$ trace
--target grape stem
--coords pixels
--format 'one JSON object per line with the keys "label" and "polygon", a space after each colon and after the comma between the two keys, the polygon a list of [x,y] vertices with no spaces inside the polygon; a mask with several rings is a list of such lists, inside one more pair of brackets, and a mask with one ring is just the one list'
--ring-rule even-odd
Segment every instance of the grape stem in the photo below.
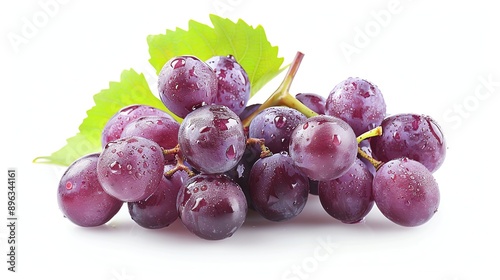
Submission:
{"label": "grape stem", "polygon": [[362,141],[372,137],[381,136],[383,132],[383,130],[381,126],[378,126],[374,128],[366,132],[365,132],[357,137],[357,142],[358,144],[362,142]]}
{"label": "grape stem", "polygon": [[303,53],[297,52],[295,57],[290,66],[281,84],[271,96],[254,112],[249,116],[242,121],[244,127],[248,127],[255,116],[265,109],[274,106],[285,106],[296,109],[302,113],[308,118],[318,114],[306,106],[289,93],[290,88],[293,80],[297,72],[304,55]]}
{"label": "grape stem", "polygon": [[362,157],[369,161],[375,168],[376,170],[380,169],[378,168],[384,164],[384,162],[380,161],[379,161],[375,159],[369,155],[359,147],[358,148],[358,154]]}
{"label": "grape stem", "polygon": [[[381,136],[383,132],[382,126],[378,126],[358,136],[357,139],[358,144],[367,139],[378,136]],[[358,154],[362,157],[369,161],[375,168],[377,170],[384,163],[381,161],[379,161],[375,159],[371,156],[369,155],[359,147],[358,148]]]}
{"label": "grape stem", "polygon": [[261,158],[267,157],[272,155],[273,154],[265,144],[265,139],[255,138],[247,138],[246,144],[249,145],[259,144],[261,150],[260,157]]}
{"label": "grape stem", "polygon": [[195,175],[195,174],[189,167],[185,165],[183,159],[179,156],[180,150],[180,146],[178,143],[174,148],[168,149],[164,149],[163,152],[164,155],[175,155],[176,164],[175,167],[165,172],[164,175],[168,178],[169,178],[176,172],[180,170],[187,172],[189,177],[191,177]]}

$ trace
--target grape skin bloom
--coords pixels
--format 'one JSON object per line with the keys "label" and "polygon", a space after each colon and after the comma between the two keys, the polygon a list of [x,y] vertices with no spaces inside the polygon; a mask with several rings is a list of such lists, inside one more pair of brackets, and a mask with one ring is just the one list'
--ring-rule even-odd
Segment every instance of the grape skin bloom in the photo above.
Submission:
{"label": "grape skin bloom", "polygon": [[339,177],[346,173],[354,162],[357,156],[357,145],[356,137],[351,127],[344,121],[336,117],[324,115],[318,115],[308,119],[304,122],[298,125],[292,133],[290,141],[289,152],[296,165],[312,180],[323,181],[328,181]]}
{"label": "grape skin bloom", "polygon": [[377,171],[373,180],[373,191],[375,203],[384,216],[395,223],[404,226],[410,227],[422,225],[426,222],[437,212],[440,200],[440,194],[438,185],[432,174],[425,166],[418,162],[405,157],[393,160],[382,165]]}
{"label": "grape skin bloom", "polygon": [[246,145],[246,138],[241,121],[237,115],[227,107],[222,105],[207,105],[197,109],[188,115],[183,121],[179,129],[178,141],[183,156],[192,167],[201,172],[209,174],[219,174],[228,171],[238,164],[244,153]]}
{"label": "grape skin bloom", "polygon": [[57,198],[60,209],[67,218],[75,224],[84,227],[93,227],[103,225],[116,215],[122,206],[123,202],[105,192],[98,180],[97,175],[97,164],[99,153],[85,155],[73,162],[66,170],[60,180],[57,194]]}
{"label": "grape skin bloom", "polygon": [[99,182],[101,183],[105,191],[111,195],[125,202],[132,202],[145,199],[153,193],[158,186],[163,175],[164,165],[164,158],[161,148],[157,143],[143,137],[133,136],[135,137],[122,138],[108,143],[99,157],[97,168]]}
{"label": "grape skin bloom", "polygon": [[241,227],[245,220],[248,209],[246,198],[241,188],[228,177],[220,174],[200,174],[190,178],[180,190],[177,199],[177,203],[179,215],[182,222],[187,229],[196,235],[204,239],[211,240],[219,240],[227,238],[231,236]]}

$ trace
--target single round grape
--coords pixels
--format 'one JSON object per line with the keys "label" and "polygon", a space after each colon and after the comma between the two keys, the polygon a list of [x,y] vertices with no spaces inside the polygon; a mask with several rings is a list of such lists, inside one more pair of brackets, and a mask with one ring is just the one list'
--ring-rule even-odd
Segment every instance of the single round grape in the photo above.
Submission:
{"label": "single round grape", "polygon": [[297,125],[307,119],[303,114],[295,109],[283,106],[272,106],[274,107],[269,107],[260,112],[250,123],[248,135],[252,138],[265,139],[265,144],[271,152],[276,153],[283,151],[288,152],[290,139],[290,135]]}
{"label": "single round grape", "polygon": [[381,125],[383,132],[382,136],[373,137],[370,142],[374,157],[379,160],[384,162],[401,157],[406,157],[420,162],[432,172],[436,171],[443,164],[446,154],[446,145],[444,136],[437,122],[430,117],[425,115],[411,114],[399,114],[385,118]]}
{"label": "single round grape", "polygon": [[411,227],[421,225],[428,221],[437,212],[440,200],[440,194],[438,185],[432,174],[425,166],[418,162],[405,157],[401,158],[395,159],[383,164],[377,171],[373,180],[373,193],[375,202],[382,214],[395,223],[404,226]]}
{"label": "single round grape", "polygon": [[222,105],[208,105],[199,108],[186,116],[181,124],[178,137],[178,141],[182,155],[190,165],[200,172],[213,174],[218,173],[223,173],[234,167],[242,157],[245,150],[246,142],[245,134],[239,117],[231,110],[227,107]]}
{"label": "single round grape", "polygon": [[145,138],[136,136],[122,138],[108,143],[102,152],[99,157],[97,168],[99,182],[102,184],[104,190],[111,195],[125,202],[132,202],[146,199],[149,196],[156,190],[163,175],[164,165],[164,159],[162,149],[157,143]]}
{"label": "single round grape", "polygon": [[218,89],[217,78],[215,72],[204,62],[193,56],[178,56],[172,58],[164,65],[159,74],[158,85],[159,94],[160,98],[167,108],[176,115],[183,118],[189,113],[202,106],[214,103]]}
{"label": "single round grape", "polygon": [[96,153],[81,157],[72,163],[66,170],[60,180],[57,195],[58,204],[60,209],[67,218],[75,224],[84,227],[91,227],[103,225],[116,215],[121,207],[123,202],[105,192],[102,187],[97,178],[97,161],[100,154]]}
{"label": "single round grape", "polygon": [[369,171],[365,164],[357,158],[355,162],[345,174],[338,178],[333,180],[319,182],[319,195],[320,203],[327,213],[336,219],[348,224],[360,222],[371,210],[374,204],[372,192],[372,186],[373,176]]}
{"label": "single round grape", "polygon": [[163,176],[158,187],[154,193],[144,200],[133,202],[128,202],[128,208],[131,218],[139,225],[145,228],[152,229],[157,229],[169,226],[172,223],[178,218],[178,212],[176,203],[179,190],[185,181],[187,181],[187,173],[183,171],[177,171],[169,178]]}
{"label": "single round grape", "polygon": [[272,221],[284,221],[295,217],[301,213],[306,204],[309,192],[309,178],[297,167],[285,151],[258,160],[251,169],[249,180],[250,190],[250,197],[255,210],[265,218]]}
{"label": "single round grape", "polygon": [[190,178],[180,190],[177,201],[179,216],[182,222],[187,229],[196,235],[204,239],[211,240],[220,240],[231,236],[241,227],[245,220],[248,209],[246,199],[240,187],[227,176],[219,174],[199,174]]}
{"label": "single round grape", "polygon": [[248,75],[241,65],[240,65],[231,54],[227,56],[215,56],[206,61],[209,66],[214,70],[218,80],[218,90],[215,104],[224,105],[228,107],[238,115],[242,113],[250,97],[250,84]]}
{"label": "single round grape", "polygon": [[310,109],[317,113],[318,114],[325,114],[325,105],[326,99],[322,96],[317,94],[311,93],[299,93],[294,97]]}
{"label": "single round grape", "polygon": [[328,181],[339,177],[346,173],[354,162],[357,156],[357,142],[356,137],[351,127],[344,121],[336,117],[324,115],[318,115],[308,119],[304,122],[298,125],[291,134],[289,152],[296,165],[312,180],[323,181]]}
{"label": "single round grape", "polygon": [[357,136],[379,125],[385,117],[386,113],[386,105],[382,94],[376,85],[365,80],[351,77],[336,85],[327,98],[325,104],[325,113],[342,119],[350,125]]}
{"label": "single round grape", "polygon": [[121,138],[121,135],[125,126],[131,122],[141,117],[148,116],[158,116],[166,118],[173,119],[169,114],[162,110],[146,105],[134,104],[122,108],[109,119],[105,125],[102,131],[101,136],[101,144],[103,149],[107,143]]}
{"label": "single round grape", "polygon": [[[147,117],[142,117],[129,123],[123,130],[120,138],[135,136],[138,136],[146,138],[155,142],[163,149],[173,149],[178,143],[178,133],[180,125],[179,123],[172,119],[159,116],[149,116]],[[166,155],[164,160],[170,161],[174,161],[174,155]]]}

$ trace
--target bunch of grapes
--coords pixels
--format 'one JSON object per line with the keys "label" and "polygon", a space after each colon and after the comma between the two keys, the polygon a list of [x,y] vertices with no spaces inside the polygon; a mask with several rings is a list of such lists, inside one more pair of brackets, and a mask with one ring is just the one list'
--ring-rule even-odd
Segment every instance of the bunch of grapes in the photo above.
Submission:
{"label": "bunch of grapes", "polygon": [[375,204],[387,218],[401,226],[418,226],[429,220],[438,209],[440,197],[438,186],[432,174],[444,163],[446,147],[443,135],[437,123],[429,116],[414,114],[386,115],[386,105],[381,92],[374,83],[358,78],[348,78],[334,87],[327,98],[311,93],[302,93],[292,96],[288,91],[303,55],[298,53],[281,86],[265,103],[249,105],[250,85],[247,73],[233,56],[215,56],[205,62],[191,55],[171,58],[160,71],[158,85],[160,99],[170,111],[182,119],[180,124],[164,111],[140,104],[125,107],[110,118],[102,132],[102,151],[82,157],[69,166],[59,182],[58,201],[63,214],[74,223],[84,227],[99,226],[108,222],[126,202],[131,218],[140,226],[151,229],[164,228],[179,219],[189,231],[204,239],[218,240],[230,237],[244,224],[248,211],[256,211],[264,218],[276,222],[290,220],[301,213],[310,195],[318,195],[321,204],[329,215],[345,223],[356,223],[363,220]]}

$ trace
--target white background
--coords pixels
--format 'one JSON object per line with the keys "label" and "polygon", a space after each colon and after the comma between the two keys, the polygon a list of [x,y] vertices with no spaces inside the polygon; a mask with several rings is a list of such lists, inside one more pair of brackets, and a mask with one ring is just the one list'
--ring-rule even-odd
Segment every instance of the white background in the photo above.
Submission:
{"label": "white background", "polygon": [[[259,1],[237,0],[177,1],[2,1],[0,5],[1,105],[1,178],[6,179],[7,167],[18,168],[18,273],[7,272],[7,226],[0,226],[0,279],[39,279],[44,277],[105,280],[169,279],[359,279],[424,279],[442,280],[499,279],[498,254],[500,247],[498,224],[499,183],[498,178],[498,107],[500,103],[500,62],[498,32],[500,18],[493,1],[432,1],[428,0],[325,1]],[[65,144],[65,139],[73,135],[93,103],[92,95],[109,86],[108,81],[117,81],[122,70],[132,68],[140,72],[150,72],[146,36],[177,27],[186,28],[189,18],[209,24],[208,13],[216,13],[234,20],[241,18],[251,25],[263,25],[271,43],[280,47],[279,53],[288,64],[298,50],[306,54],[292,87],[292,92],[314,92],[326,96],[337,83],[350,76],[359,76],[377,84],[385,96],[389,113],[411,112],[429,114],[441,124],[448,144],[448,154],[444,165],[434,174],[441,188],[441,204],[438,212],[430,222],[418,228],[405,228],[392,224],[375,208],[361,224],[345,225],[329,217],[322,209],[316,196],[311,198],[302,214],[294,220],[278,223],[269,222],[253,215],[232,238],[216,242],[202,240],[186,231],[179,221],[167,228],[153,231],[140,228],[129,218],[125,206],[107,226],[91,229],[79,228],[63,218],[56,201],[56,189],[64,167],[31,163],[34,157],[48,155]],[[27,21],[37,23],[36,31],[26,36],[23,44],[15,46],[9,39],[14,34],[21,36]],[[6,183],[0,183],[1,218],[6,222]],[[280,82],[280,76],[260,92],[252,102],[263,100]],[[49,2],[58,4],[47,13],[41,4]],[[349,55],[341,50],[348,45],[357,52]]]}

